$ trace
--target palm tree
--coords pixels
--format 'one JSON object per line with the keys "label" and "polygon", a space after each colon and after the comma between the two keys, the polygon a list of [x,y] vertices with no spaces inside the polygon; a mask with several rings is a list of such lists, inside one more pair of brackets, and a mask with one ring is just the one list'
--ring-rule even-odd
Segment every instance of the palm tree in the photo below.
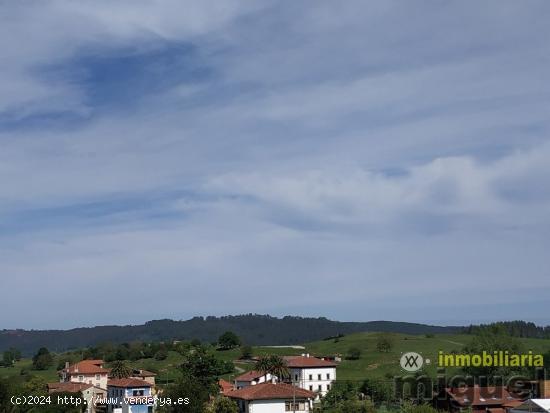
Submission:
{"label": "palm tree", "polygon": [[286,361],[280,356],[276,355],[272,355],[270,358],[271,369],[270,373],[275,376],[281,381],[287,381],[290,377],[290,372],[287,365]]}
{"label": "palm tree", "polygon": [[256,364],[255,369],[256,370],[266,375],[270,374],[277,377],[279,381],[285,381],[290,377],[290,373],[286,362],[281,356],[275,355],[268,356],[264,356],[260,357]]}
{"label": "palm tree", "polygon": [[118,360],[113,362],[112,361],[110,376],[113,378],[117,379],[128,378],[132,374],[132,370],[124,361]]}

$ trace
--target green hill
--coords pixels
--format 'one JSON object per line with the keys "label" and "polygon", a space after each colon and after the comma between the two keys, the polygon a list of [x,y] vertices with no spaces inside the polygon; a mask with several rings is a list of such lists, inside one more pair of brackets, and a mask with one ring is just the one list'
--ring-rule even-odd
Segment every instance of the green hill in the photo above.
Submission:
{"label": "green hill", "polygon": [[[356,333],[337,338],[310,342],[303,344],[304,348],[253,346],[253,354],[257,356],[265,354],[296,355],[303,353],[309,353],[314,356],[342,355],[344,358],[351,348],[358,348],[362,353],[358,360],[343,360],[338,367],[338,379],[362,381],[366,378],[381,378],[398,375],[403,373],[399,365],[399,360],[402,353],[413,351],[422,354],[425,359],[429,359],[433,362],[425,369],[428,374],[435,374],[436,368],[435,364],[439,350],[449,353],[453,350],[460,350],[472,340],[472,335],[458,334],[415,335],[394,333]],[[170,351],[167,359],[159,361],[151,358],[128,362],[131,366],[157,372],[160,384],[172,380],[177,376],[177,369],[182,360],[182,356],[176,352]],[[31,359],[23,359],[12,368],[0,368],[0,377],[12,377],[21,375],[21,371],[40,376],[49,381],[55,381],[57,377],[55,366],[45,371],[31,371]],[[216,355],[221,359],[235,362],[236,372],[223,376],[228,380],[245,371],[250,370],[254,367],[254,363],[239,361],[240,349],[235,349],[226,351],[216,351]],[[531,350],[535,353],[545,353],[550,351],[550,339],[518,338],[526,350]],[[381,352],[377,350],[377,344],[379,337],[383,334],[390,337],[393,344],[390,352]],[[64,355],[60,355],[57,359],[62,359]]]}
{"label": "green hill", "polygon": [[343,322],[330,320],[323,317],[313,318],[290,316],[279,318],[266,315],[248,314],[234,316],[212,317],[197,317],[187,320],[154,320],[141,325],[113,326],[100,326],[67,330],[0,330],[0,351],[13,347],[17,348],[26,355],[32,355],[39,347],[46,347],[51,351],[62,352],[67,350],[87,347],[108,342],[115,344],[136,341],[145,342],[198,339],[204,342],[214,342],[226,331],[233,331],[248,344],[257,345],[297,344],[321,339],[339,334],[348,334],[365,331],[375,331],[396,332],[410,334],[443,333],[456,333],[462,331],[463,327],[444,327],[413,323],[386,321],[352,322]]}

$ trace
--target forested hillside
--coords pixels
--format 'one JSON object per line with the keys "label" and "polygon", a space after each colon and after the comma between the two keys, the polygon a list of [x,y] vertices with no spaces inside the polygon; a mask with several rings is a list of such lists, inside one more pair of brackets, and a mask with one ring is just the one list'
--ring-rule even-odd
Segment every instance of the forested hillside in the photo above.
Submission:
{"label": "forested hillside", "polygon": [[81,348],[105,342],[118,343],[137,341],[152,341],[196,339],[207,342],[214,342],[224,331],[233,331],[249,345],[279,345],[296,344],[318,340],[340,334],[375,331],[386,332],[396,332],[409,334],[450,333],[461,331],[463,327],[443,327],[412,323],[385,321],[357,322],[340,322],[322,318],[308,318],[287,316],[282,318],[278,318],[265,315],[248,314],[235,316],[213,317],[195,317],[189,320],[177,321],[167,319],[150,321],[142,325],[112,326],[102,326],[64,330],[0,330],[0,351],[12,347],[18,348],[25,354],[31,354],[43,345],[53,351],[62,351],[74,348]]}

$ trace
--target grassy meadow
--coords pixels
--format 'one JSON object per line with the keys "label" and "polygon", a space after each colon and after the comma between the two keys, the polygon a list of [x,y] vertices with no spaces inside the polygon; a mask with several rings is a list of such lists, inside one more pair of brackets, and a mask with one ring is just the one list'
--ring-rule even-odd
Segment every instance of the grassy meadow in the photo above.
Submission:
{"label": "grassy meadow", "polygon": [[[402,353],[412,351],[422,354],[425,359],[431,359],[431,364],[426,366],[425,370],[428,374],[435,375],[437,355],[440,350],[447,353],[453,350],[459,351],[472,340],[472,336],[463,334],[457,335],[451,335],[443,334],[431,336],[396,334],[384,334],[390,337],[393,344],[390,352],[378,352],[377,347],[377,341],[382,333],[356,333],[336,339],[319,341],[303,344],[305,348],[253,347],[254,356],[268,354],[291,355],[298,355],[302,353],[309,353],[316,356],[342,355],[343,360],[337,368],[338,380],[356,380],[360,381],[366,378],[382,378],[402,374],[399,364],[399,359]],[[161,384],[174,380],[177,376],[177,369],[182,360],[182,356],[178,352],[170,351],[166,360],[144,359],[127,363],[132,367],[149,370],[158,373],[157,381]],[[57,381],[57,363],[64,355],[58,355],[53,366],[47,370],[39,371],[32,370],[32,363],[30,359],[23,359],[10,368],[0,368],[0,377],[19,377],[26,373],[41,377],[47,381]],[[216,351],[216,356],[222,360],[234,362],[236,368],[234,372],[223,377],[229,381],[243,372],[253,369],[253,363],[240,360],[240,349],[235,349],[224,351]],[[550,350],[550,340],[536,339],[519,339],[523,344],[526,350],[531,350],[535,353],[544,353]],[[345,356],[352,347],[361,350],[361,357],[357,360],[346,360]]]}

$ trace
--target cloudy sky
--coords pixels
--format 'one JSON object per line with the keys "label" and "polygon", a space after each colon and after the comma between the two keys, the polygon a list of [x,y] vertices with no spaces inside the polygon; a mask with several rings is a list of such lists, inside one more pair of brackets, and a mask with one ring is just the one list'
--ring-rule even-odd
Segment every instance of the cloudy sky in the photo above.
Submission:
{"label": "cloudy sky", "polygon": [[65,328],[84,325],[142,322],[151,319],[246,313],[291,314],[349,320],[384,319],[449,324],[520,318],[549,324],[550,253],[550,3],[546,1],[365,2],[133,1],[81,1],[1,2],[0,11],[0,328]]}

